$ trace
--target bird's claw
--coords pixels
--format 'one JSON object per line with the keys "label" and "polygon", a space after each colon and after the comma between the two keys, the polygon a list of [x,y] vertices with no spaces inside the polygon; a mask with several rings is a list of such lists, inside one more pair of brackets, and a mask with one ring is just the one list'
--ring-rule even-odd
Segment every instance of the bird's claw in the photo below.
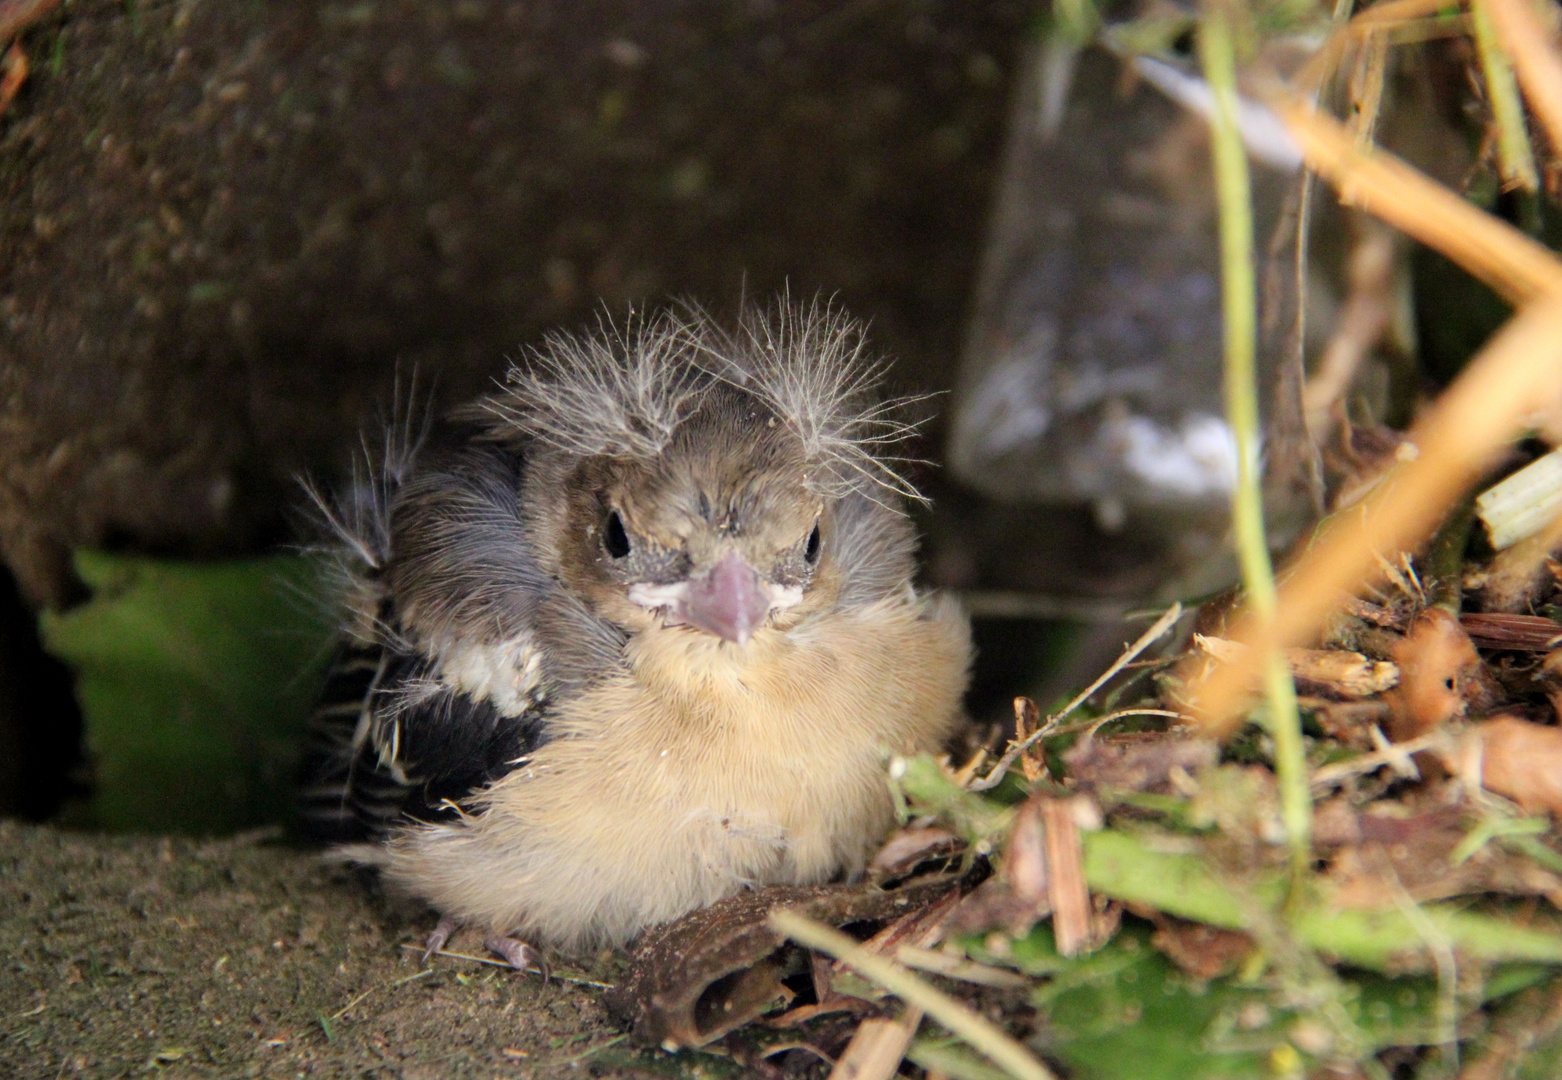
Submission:
{"label": "bird's claw", "polygon": [[449,915],[442,915],[434,930],[430,933],[425,943],[426,947],[423,957],[423,962],[426,966],[432,955],[441,952],[458,925],[457,921]]}
{"label": "bird's claw", "polygon": [[491,932],[485,937],[484,944],[488,950],[501,957],[515,969],[523,973],[534,967],[538,971],[545,986],[550,982],[551,970],[541,952],[532,946],[517,939]]}

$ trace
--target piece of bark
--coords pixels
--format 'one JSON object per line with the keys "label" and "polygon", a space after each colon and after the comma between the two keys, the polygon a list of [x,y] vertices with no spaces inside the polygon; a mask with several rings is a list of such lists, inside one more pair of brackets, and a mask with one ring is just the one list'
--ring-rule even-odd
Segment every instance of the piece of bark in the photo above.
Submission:
{"label": "piece of bark", "polygon": [[1060,955],[1070,957],[1094,947],[1090,896],[1083,867],[1083,848],[1072,799],[1066,800],[1042,797],[1039,804],[1046,858],[1048,899],[1052,908],[1055,944]]}
{"label": "piece of bark", "polygon": [[777,886],[745,892],[645,932],[633,948],[628,970],[604,1002],[616,1018],[630,1026],[637,1041],[669,1048],[703,1046],[789,1001],[791,993],[781,981],[789,969],[787,954],[793,950],[766,922],[771,909],[784,906],[830,926],[887,922],[917,911],[960,891],[960,879],[948,875],[916,880],[888,891],[870,883],[820,886]]}
{"label": "piece of bark", "polygon": [[896,1074],[922,1018],[922,1009],[908,1006],[899,1018],[870,1018],[861,1023],[829,1075],[829,1080],[888,1080]]}
{"label": "piece of bark", "polygon": [[1562,642],[1562,626],[1550,619],[1539,616],[1490,612],[1486,613],[1467,613],[1460,616],[1460,624],[1476,645],[1483,648],[1523,651],[1540,651],[1552,648]]}
{"label": "piece of bark", "polygon": [[965,847],[965,842],[949,830],[936,826],[905,828],[893,833],[870,861],[867,872],[878,881],[895,879],[913,871],[921,863],[958,853]]}

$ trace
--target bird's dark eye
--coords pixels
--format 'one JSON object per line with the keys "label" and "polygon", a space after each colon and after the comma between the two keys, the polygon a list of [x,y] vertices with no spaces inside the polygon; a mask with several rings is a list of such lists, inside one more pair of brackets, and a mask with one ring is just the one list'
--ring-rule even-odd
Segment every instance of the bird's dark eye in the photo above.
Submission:
{"label": "bird's dark eye", "polygon": [[811,565],[817,562],[820,554],[822,541],[819,524],[816,522],[807,540],[804,555],[805,561]]}
{"label": "bird's dark eye", "polygon": [[631,543],[619,513],[615,510],[608,515],[604,529],[604,548],[611,558],[620,559],[628,555],[631,549]]}

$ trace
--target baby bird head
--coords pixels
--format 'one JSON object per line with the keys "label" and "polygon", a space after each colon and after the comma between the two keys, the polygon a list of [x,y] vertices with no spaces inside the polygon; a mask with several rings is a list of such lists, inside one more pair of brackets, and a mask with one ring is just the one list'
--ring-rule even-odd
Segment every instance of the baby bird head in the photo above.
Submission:
{"label": "baby bird head", "polygon": [[910,580],[913,541],[902,498],[913,493],[878,452],[911,432],[874,396],[878,367],[863,361],[857,327],[832,311],[817,309],[748,317],[736,333],[723,333],[705,320],[685,321],[668,316],[623,332],[587,339],[555,338],[526,370],[511,373],[508,392],[490,403],[501,433],[520,434],[529,446],[526,503],[532,508],[534,541],[545,567],[600,616],[632,634],[655,627],[679,627],[743,647],[762,630],[786,631],[817,612],[879,598]]}
{"label": "baby bird head", "polygon": [[595,457],[582,462],[569,507],[570,533],[580,541],[569,546],[568,575],[613,621],[628,625],[643,622],[629,606],[660,617],[666,625],[687,625],[744,645],[757,629],[774,621],[784,624],[833,600],[839,586],[829,571],[836,561],[825,560],[828,500],[809,488],[808,461],[794,432],[753,394],[719,384],[709,387],[693,414],[679,424],[664,451],[650,459]]}

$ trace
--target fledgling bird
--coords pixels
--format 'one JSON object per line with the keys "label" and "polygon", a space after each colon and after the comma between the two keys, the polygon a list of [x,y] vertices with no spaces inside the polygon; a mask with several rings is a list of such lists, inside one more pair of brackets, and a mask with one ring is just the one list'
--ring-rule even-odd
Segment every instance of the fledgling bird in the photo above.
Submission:
{"label": "fledgling bird", "polygon": [[510,371],[503,389],[469,411],[473,436],[445,455],[397,455],[356,495],[328,505],[349,552],[347,636],[316,720],[316,768],[306,807],[322,832],[374,841],[344,849],[441,913],[431,950],[460,925],[483,929],[488,946],[519,968],[537,958],[529,942],[567,948],[624,943],[639,931],[755,885],[821,882],[859,872],[893,821],[886,755],[937,746],[957,720],[970,657],[968,622],[950,601],[919,594],[912,584],[915,539],[903,502],[912,493],[887,454],[909,431],[876,396],[879,366],[866,360],[858,327],[833,310],[782,308],[724,332],[702,316],[665,316],[588,336],[558,336]]}

